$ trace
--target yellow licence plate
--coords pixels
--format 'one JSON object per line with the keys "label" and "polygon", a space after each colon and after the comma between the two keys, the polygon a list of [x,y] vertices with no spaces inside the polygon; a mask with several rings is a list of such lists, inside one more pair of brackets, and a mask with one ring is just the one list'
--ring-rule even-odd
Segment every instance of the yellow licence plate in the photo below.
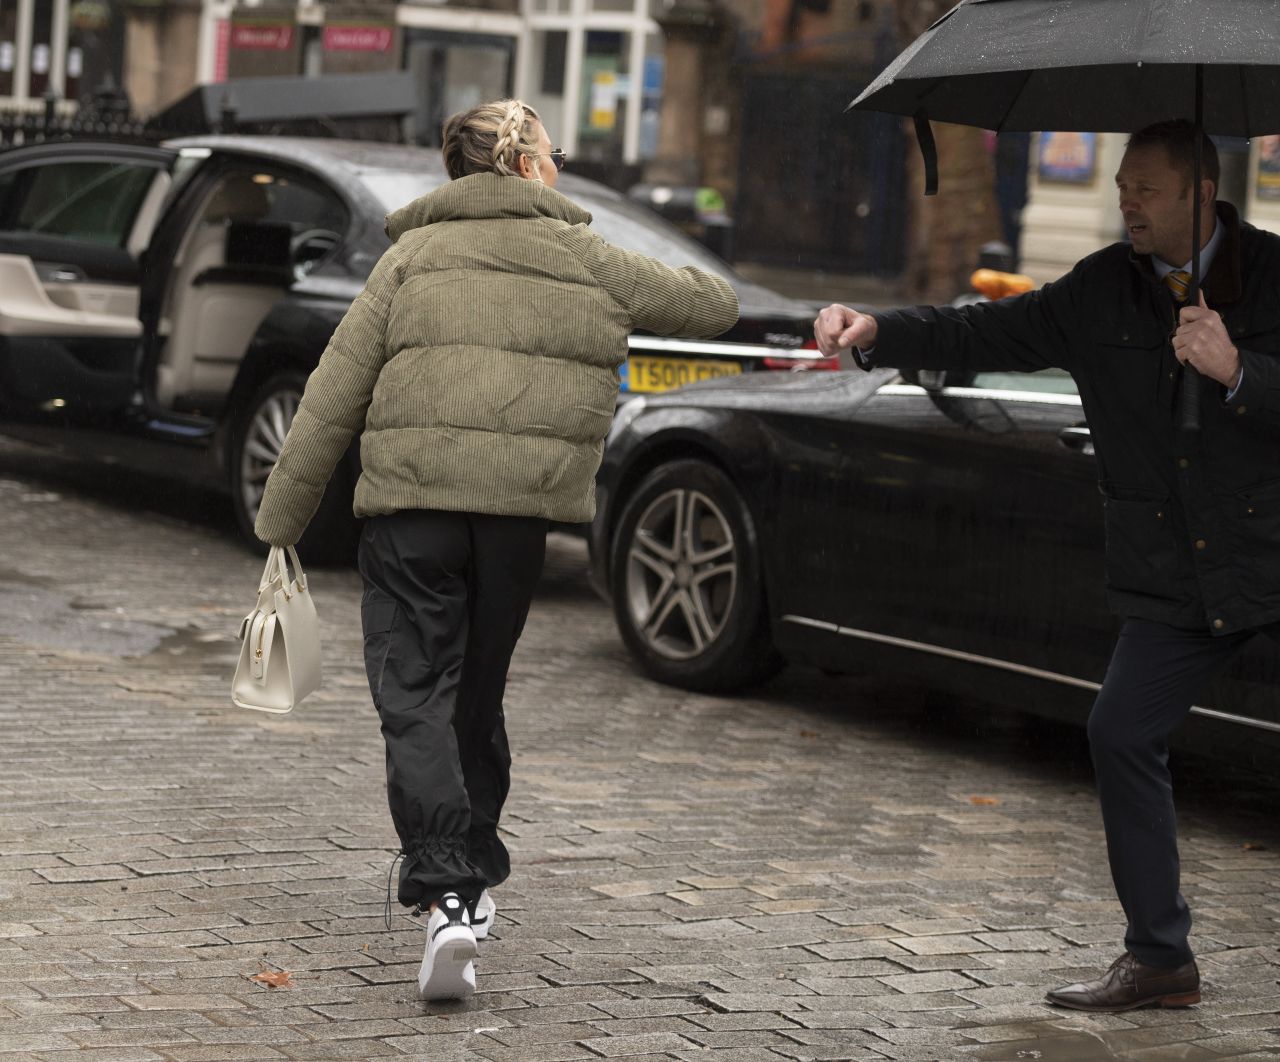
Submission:
{"label": "yellow licence plate", "polygon": [[632,392],[659,392],[674,389],[689,383],[716,378],[741,374],[741,365],[735,362],[686,359],[633,355],[628,357],[628,389]]}

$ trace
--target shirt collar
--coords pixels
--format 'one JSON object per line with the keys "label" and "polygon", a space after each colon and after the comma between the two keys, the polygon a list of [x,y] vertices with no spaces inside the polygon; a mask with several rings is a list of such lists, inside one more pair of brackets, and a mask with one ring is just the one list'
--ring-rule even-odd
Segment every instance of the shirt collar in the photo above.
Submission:
{"label": "shirt collar", "polygon": [[[1215,218],[1215,228],[1210,239],[1200,252],[1200,274],[1202,278],[1207,275],[1215,255],[1223,239],[1224,228],[1219,219]],[[1180,268],[1187,273],[1191,273],[1191,260],[1180,267],[1171,266],[1153,254],[1150,261],[1159,280]]]}

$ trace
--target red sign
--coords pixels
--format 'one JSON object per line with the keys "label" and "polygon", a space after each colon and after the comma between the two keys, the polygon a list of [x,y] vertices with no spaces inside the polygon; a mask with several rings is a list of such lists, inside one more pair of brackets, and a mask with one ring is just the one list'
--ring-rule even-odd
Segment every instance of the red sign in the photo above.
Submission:
{"label": "red sign", "polygon": [[389,26],[365,25],[328,25],[324,27],[323,46],[326,51],[371,52],[387,52],[391,50],[394,30]]}
{"label": "red sign", "polygon": [[225,19],[219,19],[217,23],[213,80],[216,84],[227,81],[228,61],[231,33],[231,23]]}
{"label": "red sign", "polygon": [[232,25],[230,43],[232,48],[247,50],[287,50],[292,46],[295,26],[291,24],[282,24],[240,23]]}

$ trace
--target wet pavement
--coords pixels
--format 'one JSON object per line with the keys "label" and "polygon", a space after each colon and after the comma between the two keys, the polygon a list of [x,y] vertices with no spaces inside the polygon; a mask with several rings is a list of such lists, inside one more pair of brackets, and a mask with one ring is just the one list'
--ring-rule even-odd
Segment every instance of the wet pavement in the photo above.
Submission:
{"label": "wet pavement", "polygon": [[[385,883],[396,844],[385,809],[382,746],[361,666],[358,575],[347,569],[311,573],[325,639],[325,687],[288,717],[236,710],[228,696],[238,620],[251,605],[261,564],[236,541],[224,501],[209,492],[81,466],[0,441],[0,1057],[81,1062],[397,1058],[531,1062],[585,1059],[1044,1060],[1280,1059],[1280,831],[1275,780],[1185,755],[1177,756],[1185,888],[1193,908],[1206,1000],[1196,1008],[1097,1017],[1055,1011],[1040,1002],[1046,988],[1106,966],[1123,930],[1108,879],[1082,732],[880,681],[790,669],[762,689],[734,699],[686,694],[639,678],[621,647],[608,609],[586,586],[582,543],[553,534],[544,578],[512,671],[507,705],[516,764],[505,829],[514,873],[496,892],[498,922],[479,959],[478,995],[468,1004],[425,1005],[413,998],[423,930],[397,912],[384,928]],[[254,976],[288,972],[288,985],[272,989]]]}

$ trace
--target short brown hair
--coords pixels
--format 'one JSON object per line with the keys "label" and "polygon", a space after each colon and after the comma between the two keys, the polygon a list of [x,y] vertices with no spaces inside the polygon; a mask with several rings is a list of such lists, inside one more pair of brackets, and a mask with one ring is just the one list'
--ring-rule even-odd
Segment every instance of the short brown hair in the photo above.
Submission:
{"label": "short brown hair", "polygon": [[442,135],[442,152],[447,172],[451,179],[477,173],[494,173],[511,176],[518,175],[518,155],[537,155],[538,149],[536,125],[540,120],[538,113],[520,100],[501,99],[453,115],[444,123]]}
{"label": "short brown hair", "polygon": [[[1178,170],[1183,173],[1188,185],[1192,182],[1194,171],[1195,127],[1192,122],[1184,119],[1173,119],[1152,124],[1133,134],[1127,144],[1127,148],[1163,145],[1170,159]],[[1202,148],[1202,179],[1210,179],[1218,189],[1220,175],[1220,164],[1217,150],[1211,138],[1202,131],[1200,135]]]}

